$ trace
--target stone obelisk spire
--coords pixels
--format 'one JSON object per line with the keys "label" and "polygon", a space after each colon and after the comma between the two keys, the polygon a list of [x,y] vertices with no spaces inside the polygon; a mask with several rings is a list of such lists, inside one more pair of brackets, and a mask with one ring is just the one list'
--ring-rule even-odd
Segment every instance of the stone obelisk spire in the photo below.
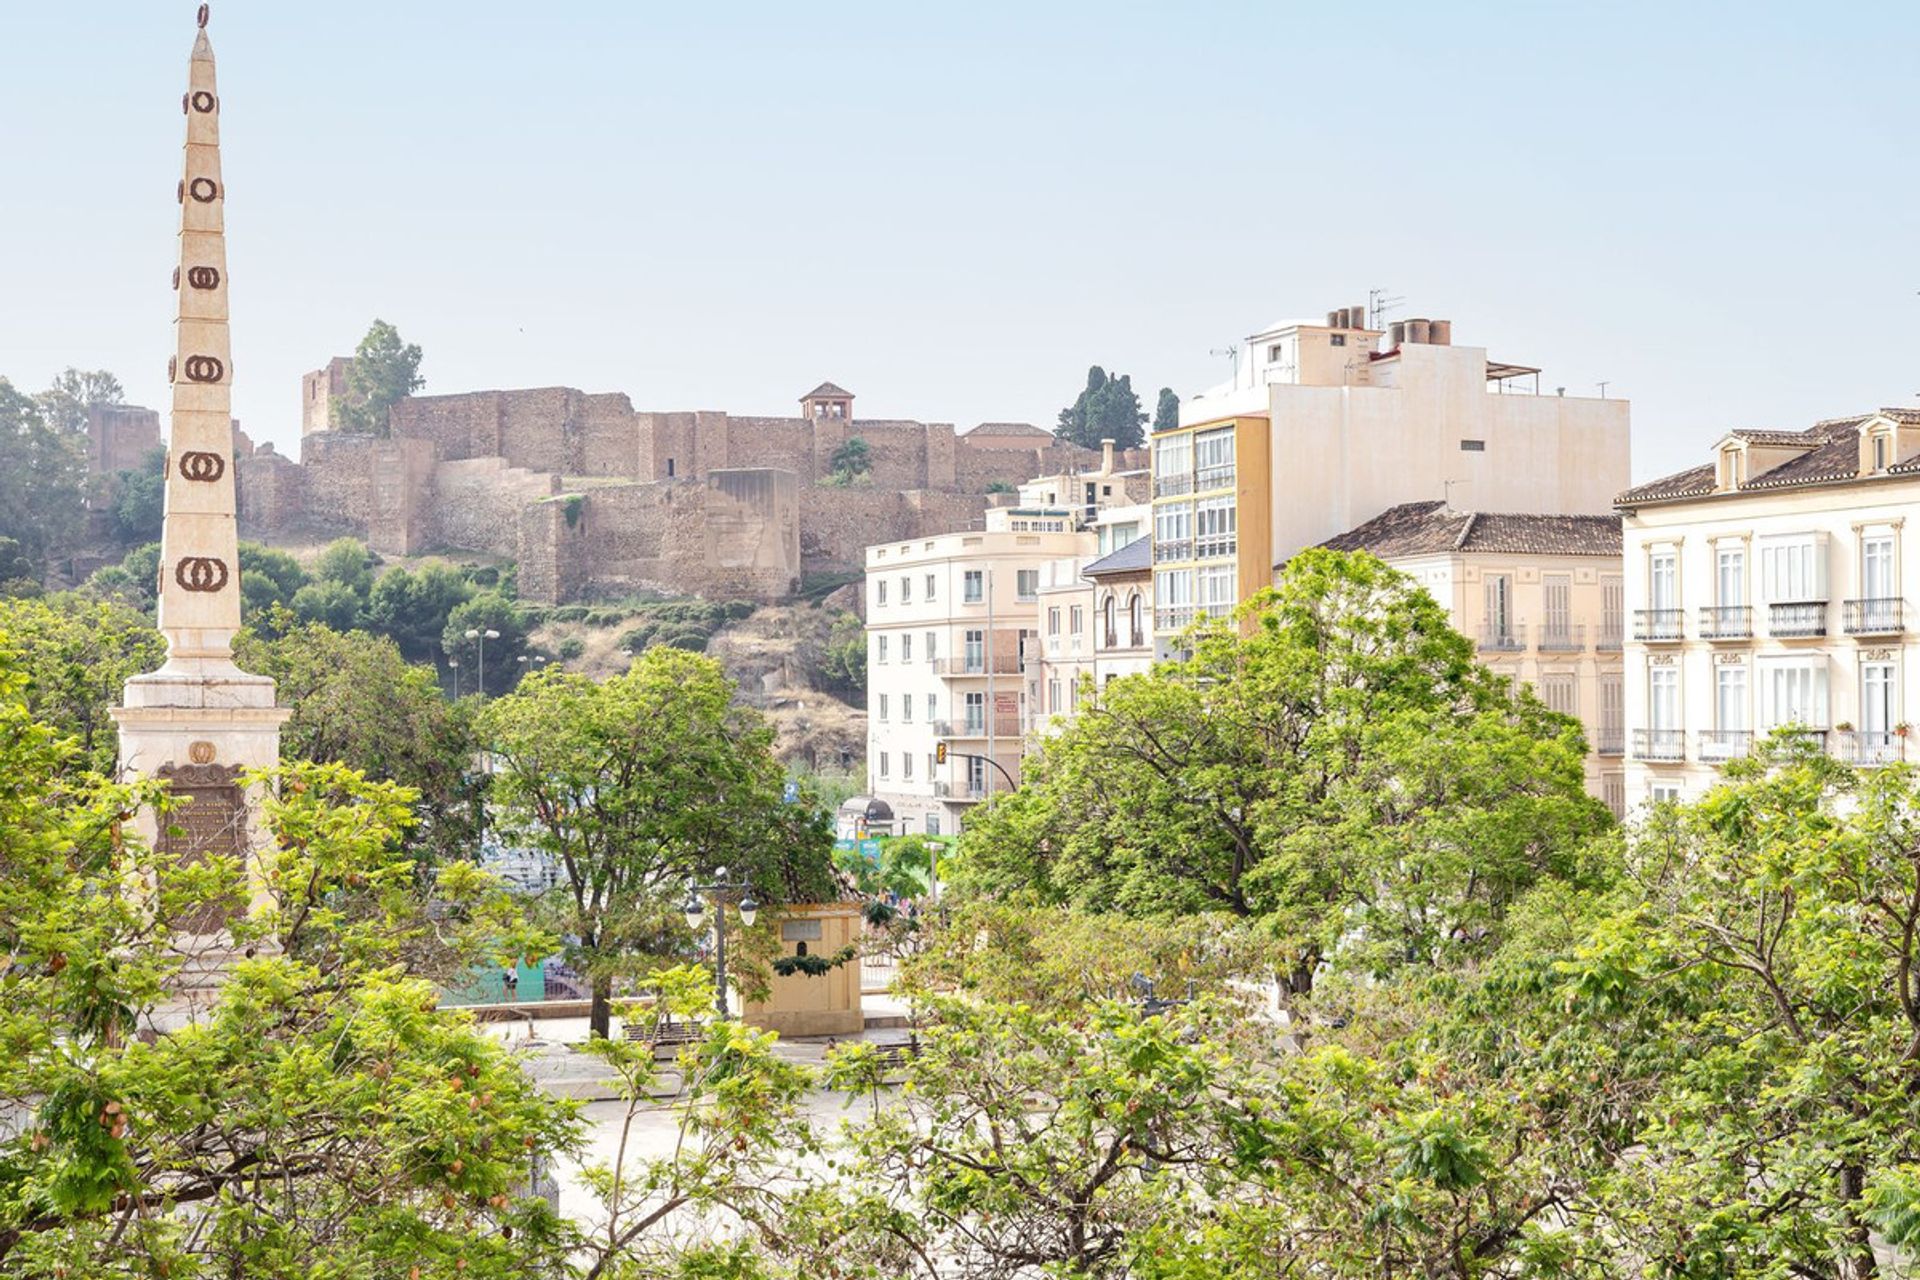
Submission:
{"label": "stone obelisk spire", "polygon": [[183,109],[186,119],[184,171],[176,193],[180,204],[179,262],[172,278],[177,298],[174,353],[169,362],[172,401],[169,464],[167,468],[158,621],[169,647],[169,664],[231,662],[231,642],[241,623],[231,408],[232,365],[229,334],[227,262],[224,235],[225,193],[219,151],[219,102],[212,49],[204,25],[196,33]]}
{"label": "stone obelisk spire", "polygon": [[[209,9],[202,4],[183,105],[186,121],[184,171],[177,190],[180,209],[174,354],[169,362],[172,397],[157,619],[169,651],[162,669],[127,681],[122,707],[116,710],[123,774],[161,779],[188,802],[169,816],[165,831],[148,812],[135,824],[163,850],[189,860],[216,854],[244,857],[257,895],[269,845],[258,822],[258,805],[240,781],[241,770],[278,764],[280,728],[289,713],[276,707],[273,681],[242,672],[233,662],[232,641],[241,624],[232,421],[227,262],[224,235],[225,182],[221,171],[218,126],[220,108],[212,49],[205,28]],[[173,922],[186,935],[217,935],[232,904],[215,904],[196,917]]]}

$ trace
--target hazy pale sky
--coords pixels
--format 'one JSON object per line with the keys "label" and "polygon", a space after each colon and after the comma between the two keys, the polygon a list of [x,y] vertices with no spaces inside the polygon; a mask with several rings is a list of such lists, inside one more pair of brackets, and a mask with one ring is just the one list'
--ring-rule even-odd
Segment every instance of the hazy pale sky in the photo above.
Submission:
{"label": "hazy pale sky", "polygon": [[[238,415],[255,438],[296,447],[299,374],[350,348],[377,315],[423,346],[429,392],[560,384],[629,394],[638,407],[784,414],[822,378],[851,388],[866,416],[1050,422],[1095,362],[1188,395],[1226,376],[1224,349],[1276,317],[1322,313],[1382,287],[1503,360],[1545,366],[1544,386],[1632,399],[1637,477],[1690,466],[1727,427],[1804,425],[1815,418],[1920,399],[1920,182],[1912,162],[1920,109],[1907,82],[1920,16],[1914,4],[1058,3],[546,3],[214,0],[211,28],[221,82]],[[32,391],[67,364],[115,370],[134,401],[164,410],[184,87],[195,5],[184,0],[0,1],[5,180],[0,180],[0,372]]]}

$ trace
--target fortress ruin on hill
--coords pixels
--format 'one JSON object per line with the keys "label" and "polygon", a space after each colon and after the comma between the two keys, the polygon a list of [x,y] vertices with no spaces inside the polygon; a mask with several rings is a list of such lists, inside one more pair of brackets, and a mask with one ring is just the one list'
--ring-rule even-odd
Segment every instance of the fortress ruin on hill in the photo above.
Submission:
{"label": "fortress ruin on hill", "polygon": [[[330,402],[345,391],[346,359],[303,378],[301,458],[297,462],[265,447],[237,460],[241,528],[265,541],[353,533],[385,555],[467,551],[510,558],[519,565],[519,592],[529,600],[554,603],[647,590],[768,600],[794,593],[803,573],[858,570],[867,544],[979,527],[995,484],[1013,485],[1034,476],[1145,466],[1140,450],[1109,461],[1027,424],[989,423],[960,434],[949,424],[855,419],[852,394],[828,382],[803,397],[796,417],[738,416],[716,411],[636,411],[624,393],[591,394],[565,387],[408,397],[394,406],[386,438],[331,430]],[[836,450],[856,436],[869,446],[871,475],[855,487],[827,484]]]}

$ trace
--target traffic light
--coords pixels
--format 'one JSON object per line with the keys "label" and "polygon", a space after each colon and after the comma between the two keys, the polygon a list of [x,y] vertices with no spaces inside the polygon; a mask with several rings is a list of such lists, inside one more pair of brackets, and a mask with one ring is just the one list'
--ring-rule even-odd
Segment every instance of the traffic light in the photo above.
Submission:
{"label": "traffic light", "polygon": [[937,744],[935,755],[936,764],[943,765],[947,763],[949,747],[947,743],[943,741]]}

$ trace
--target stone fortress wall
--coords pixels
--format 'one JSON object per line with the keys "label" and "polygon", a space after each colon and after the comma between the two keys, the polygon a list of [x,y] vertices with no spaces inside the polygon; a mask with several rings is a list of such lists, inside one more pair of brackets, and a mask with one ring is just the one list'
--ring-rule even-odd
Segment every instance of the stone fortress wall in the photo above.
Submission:
{"label": "stone fortress wall", "polygon": [[[1101,457],[1022,424],[989,424],[961,436],[948,424],[854,418],[852,395],[828,383],[802,398],[799,417],[736,416],[717,411],[637,412],[625,394],[592,394],[561,387],[409,397],[393,407],[386,439],[329,430],[329,402],[345,392],[346,361],[337,359],[302,380],[302,449],[298,462],[264,449],[237,462],[242,531],[271,540],[351,532],[385,554],[468,551],[514,559],[524,597],[550,603],[643,590],[769,600],[794,592],[803,573],[860,569],[866,545],[980,526],[994,482],[1012,485],[1036,475],[1099,468]],[[871,483],[845,488],[826,484],[835,450],[856,435],[870,448]],[[1122,458],[1144,467],[1144,452]]]}

